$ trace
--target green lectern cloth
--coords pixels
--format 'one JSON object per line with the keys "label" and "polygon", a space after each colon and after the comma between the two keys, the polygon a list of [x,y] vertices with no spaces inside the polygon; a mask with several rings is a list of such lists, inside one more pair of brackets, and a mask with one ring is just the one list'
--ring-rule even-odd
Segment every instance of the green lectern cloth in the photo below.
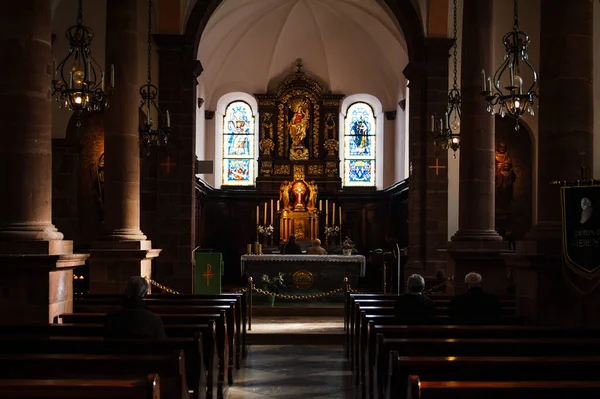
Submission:
{"label": "green lectern cloth", "polygon": [[213,252],[197,252],[195,256],[196,263],[195,270],[195,285],[194,294],[221,294],[221,283],[224,270],[222,256],[222,254]]}

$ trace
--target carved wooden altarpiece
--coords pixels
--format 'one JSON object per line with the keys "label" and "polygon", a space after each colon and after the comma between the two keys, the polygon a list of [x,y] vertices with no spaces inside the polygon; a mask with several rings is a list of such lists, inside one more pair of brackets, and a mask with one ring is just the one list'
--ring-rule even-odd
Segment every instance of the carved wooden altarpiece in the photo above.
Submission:
{"label": "carved wooden altarpiece", "polygon": [[259,191],[274,191],[284,181],[293,181],[296,174],[300,173],[304,177],[321,185],[324,190],[331,191],[341,189],[339,149],[339,121],[340,105],[344,95],[330,93],[319,83],[304,73],[301,60],[297,60],[297,71],[287,78],[272,92],[265,94],[254,94],[258,101],[260,119],[259,168],[257,187]]}

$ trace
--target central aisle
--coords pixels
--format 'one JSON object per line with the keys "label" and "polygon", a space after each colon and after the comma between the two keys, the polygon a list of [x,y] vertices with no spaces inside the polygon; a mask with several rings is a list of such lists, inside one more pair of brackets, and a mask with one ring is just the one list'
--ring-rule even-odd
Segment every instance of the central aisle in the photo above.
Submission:
{"label": "central aisle", "polygon": [[351,374],[341,345],[330,346],[318,345],[254,345],[249,347],[248,356],[238,373],[234,386],[229,389],[226,399],[337,399],[344,399],[355,398]]}

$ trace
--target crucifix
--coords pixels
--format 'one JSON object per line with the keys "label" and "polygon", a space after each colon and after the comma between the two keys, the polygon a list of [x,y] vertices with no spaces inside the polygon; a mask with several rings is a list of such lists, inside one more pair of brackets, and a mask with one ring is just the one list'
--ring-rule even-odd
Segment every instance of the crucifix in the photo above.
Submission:
{"label": "crucifix", "polygon": [[430,169],[435,169],[436,176],[439,176],[439,170],[442,169],[446,169],[446,166],[439,165],[439,160],[440,159],[436,158],[436,161],[435,165],[429,166]]}
{"label": "crucifix", "polygon": [[176,167],[176,165],[175,163],[171,161],[171,157],[169,155],[164,162],[163,160],[163,162],[159,165],[165,167],[167,174],[169,174],[171,173],[171,169]]}
{"label": "crucifix", "polygon": [[205,278],[207,287],[210,286],[210,279],[215,276],[214,275],[212,272],[212,264],[208,263],[207,263],[206,267],[206,271],[201,275]]}

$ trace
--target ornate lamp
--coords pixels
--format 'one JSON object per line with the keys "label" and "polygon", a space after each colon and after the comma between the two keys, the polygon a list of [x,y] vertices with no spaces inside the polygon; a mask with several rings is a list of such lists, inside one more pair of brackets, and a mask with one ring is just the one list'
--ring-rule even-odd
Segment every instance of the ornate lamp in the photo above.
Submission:
{"label": "ornate lamp", "polygon": [[153,0],[148,0],[148,42],[147,65],[147,82],[139,88],[139,93],[142,99],[139,108],[145,119],[140,124],[139,134],[141,141],[147,149],[148,156],[151,148],[160,146],[168,142],[170,130],[170,117],[168,109],[165,115],[159,108],[157,102],[158,92],[158,88],[152,84],[151,69],[152,33],[152,18]]}
{"label": "ornate lamp", "polygon": [[454,30],[453,59],[453,87],[448,93],[448,104],[445,116],[437,121],[435,115],[431,115],[431,130],[434,136],[434,144],[440,143],[444,149],[451,148],[454,152],[454,158],[456,158],[456,152],[460,146],[460,135],[461,105],[462,100],[461,93],[458,87],[457,80],[457,1],[454,0],[453,5]]}
{"label": "ornate lamp", "polygon": [[[507,114],[516,119],[515,130],[519,130],[518,119],[527,112],[534,116],[534,98],[537,97],[538,81],[537,72],[528,60],[527,47],[529,43],[529,36],[518,28],[518,9],[517,0],[514,0],[514,20],[513,31],[507,33],[503,38],[503,42],[506,53],[504,60],[493,76],[493,86],[491,76],[486,77],[485,71],[482,70],[482,93],[488,103],[487,109],[492,115],[499,114],[503,117]],[[522,74],[526,72],[533,76],[528,88],[524,91],[524,83]]]}
{"label": "ornate lamp", "polygon": [[[83,25],[83,15],[82,0],[79,0],[77,23],[66,31],[66,36],[69,42],[69,50],[67,56],[58,66],[54,62],[54,67],[52,84],[54,97],[60,108],[65,107],[72,111],[79,113],[83,111],[96,112],[104,110],[108,105],[108,93],[105,89],[105,75],[100,66],[91,54],[91,44],[95,35],[90,28]],[[111,88],[114,88],[114,68],[111,66]],[[82,125],[78,119],[77,126]]]}

